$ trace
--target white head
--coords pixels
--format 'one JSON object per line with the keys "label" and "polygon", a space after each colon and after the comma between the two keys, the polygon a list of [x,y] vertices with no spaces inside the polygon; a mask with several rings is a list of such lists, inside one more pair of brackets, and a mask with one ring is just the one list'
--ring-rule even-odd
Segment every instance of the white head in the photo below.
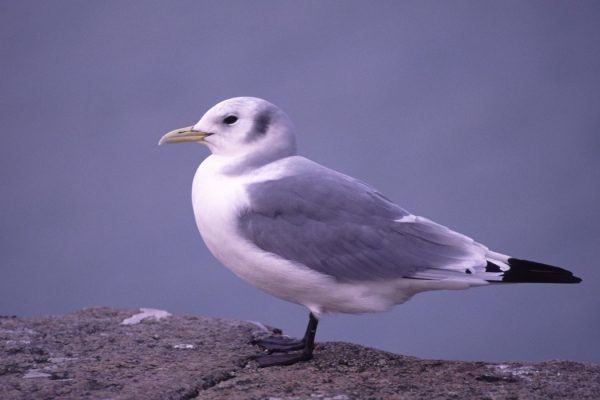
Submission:
{"label": "white head", "polygon": [[167,143],[196,142],[207,145],[212,153],[216,155],[235,158],[237,162],[249,163],[255,165],[262,164],[295,154],[296,148],[292,125],[286,114],[276,106],[263,99],[251,97],[239,97],[222,101],[208,110],[196,124],[192,126],[172,131],[162,137],[159,144]]}

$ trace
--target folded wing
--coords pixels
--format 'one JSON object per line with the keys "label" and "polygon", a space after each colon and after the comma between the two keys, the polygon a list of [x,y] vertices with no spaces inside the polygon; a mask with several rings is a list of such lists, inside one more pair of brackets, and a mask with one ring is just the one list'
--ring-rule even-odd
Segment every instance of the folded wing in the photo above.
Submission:
{"label": "folded wing", "polygon": [[247,187],[251,205],[239,215],[239,230],[247,240],[263,250],[332,277],[341,282],[384,280],[394,278],[444,279],[459,276],[473,279],[467,275],[478,269],[485,268],[487,248],[467,237],[422,217],[413,216],[366,184],[347,176],[328,169],[304,159],[295,160],[294,173],[278,179],[254,183]]}

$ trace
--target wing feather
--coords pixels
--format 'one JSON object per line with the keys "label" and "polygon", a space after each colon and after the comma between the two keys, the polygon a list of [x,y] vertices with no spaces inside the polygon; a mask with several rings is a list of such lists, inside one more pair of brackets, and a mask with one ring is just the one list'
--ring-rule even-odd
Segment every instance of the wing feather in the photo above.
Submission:
{"label": "wing feather", "polygon": [[343,282],[356,281],[372,281],[394,278],[427,276],[427,270],[449,271],[449,273],[464,272],[466,268],[485,265],[486,248],[467,237],[422,217],[405,218],[410,214],[364,183],[326,168],[313,164],[293,174],[277,179],[255,183],[247,187],[251,206],[239,215],[239,230],[246,239],[263,250],[293,261]]}

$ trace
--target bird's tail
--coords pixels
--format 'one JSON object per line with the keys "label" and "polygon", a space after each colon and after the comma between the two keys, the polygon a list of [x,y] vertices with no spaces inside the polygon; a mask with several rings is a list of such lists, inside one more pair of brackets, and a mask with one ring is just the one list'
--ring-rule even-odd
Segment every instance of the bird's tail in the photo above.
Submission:
{"label": "bird's tail", "polygon": [[493,283],[578,283],[582,280],[575,276],[568,270],[558,267],[536,262],[514,258],[498,253],[489,251],[487,255],[487,265],[485,268],[486,281]]}

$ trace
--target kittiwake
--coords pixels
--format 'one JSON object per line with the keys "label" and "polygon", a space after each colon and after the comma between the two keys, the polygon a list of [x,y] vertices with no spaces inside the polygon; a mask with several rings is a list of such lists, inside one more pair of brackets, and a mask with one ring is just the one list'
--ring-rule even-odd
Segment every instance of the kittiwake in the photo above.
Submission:
{"label": "kittiwake", "polygon": [[550,283],[577,283],[582,281],[566,269],[512,257],[494,251],[468,237],[423,217],[413,215],[367,184],[298,155],[292,122],[283,111],[268,101],[252,97],[239,97],[226,100],[209,109],[195,125],[171,131],[163,136],[158,144],[196,142],[206,145],[212,153],[197,169],[192,186],[192,203],[198,229],[209,250],[222,264],[256,287],[276,297],[305,306],[309,311],[309,322],[303,340],[274,336],[257,342],[270,353],[256,358],[260,366],[285,365],[312,358],[318,319],[325,313],[361,313],[382,311],[404,302],[421,291],[445,289],[463,289],[497,283],[533,282]]}

